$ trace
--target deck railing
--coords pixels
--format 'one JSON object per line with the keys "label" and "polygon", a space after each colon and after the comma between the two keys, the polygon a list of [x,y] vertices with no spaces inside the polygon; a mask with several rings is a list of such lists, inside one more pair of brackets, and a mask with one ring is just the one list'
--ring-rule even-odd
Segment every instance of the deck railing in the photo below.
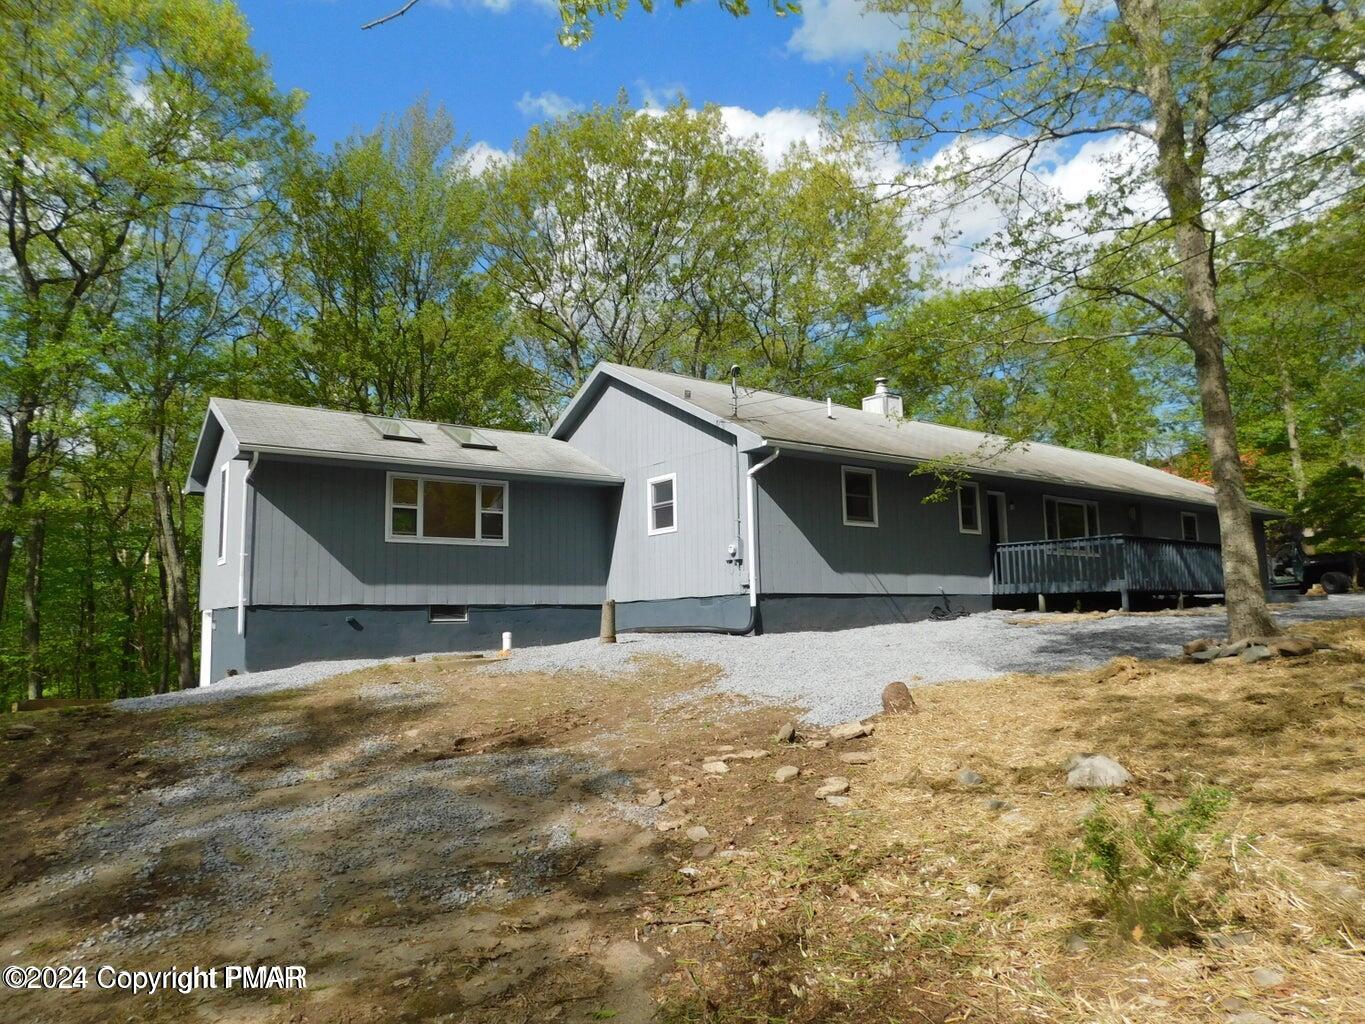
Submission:
{"label": "deck railing", "polygon": [[1168,593],[1221,593],[1223,586],[1221,556],[1218,544],[1122,535],[1104,535],[1076,539],[1018,542],[997,545],[994,558],[994,592],[998,594],[1129,592]]}

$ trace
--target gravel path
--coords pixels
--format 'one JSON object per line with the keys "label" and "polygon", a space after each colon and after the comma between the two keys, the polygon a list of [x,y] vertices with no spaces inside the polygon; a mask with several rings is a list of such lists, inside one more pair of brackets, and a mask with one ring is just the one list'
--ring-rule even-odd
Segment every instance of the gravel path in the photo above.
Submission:
{"label": "gravel path", "polygon": [[[1119,654],[1148,658],[1169,656],[1180,644],[1195,637],[1217,635],[1226,630],[1223,614],[1212,610],[1206,615],[1135,615],[1024,626],[1009,624],[1008,619],[1036,617],[1027,613],[990,612],[955,621],[883,625],[835,632],[788,633],[749,637],[708,634],[622,634],[618,645],[602,645],[595,639],[559,645],[518,649],[509,661],[490,664],[484,671],[504,672],[585,670],[604,673],[633,672],[632,657],[644,653],[721,666],[720,689],[756,698],[791,702],[809,709],[807,719],[816,724],[833,724],[879,711],[881,688],[892,680],[927,683],[988,677],[1016,672],[1056,672],[1099,665]],[[240,675],[205,688],[114,702],[127,710],[145,710],[204,703],[309,686],[336,675],[383,663],[383,659],[316,662],[288,668]],[[1276,611],[1282,624],[1323,619],[1365,616],[1365,595],[1337,595],[1324,602],[1304,602]]]}
{"label": "gravel path", "polygon": [[[1120,655],[1153,658],[1168,657],[1190,638],[1225,634],[1226,620],[1219,610],[1203,615],[1139,615],[1012,626],[1008,620],[1047,617],[996,611],[949,622],[922,621],[829,632],[783,633],[744,638],[713,634],[623,634],[615,646],[592,640],[516,651],[508,662],[492,665],[485,671],[506,672],[584,670],[607,673],[630,671],[635,655],[653,654],[721,666],[717,688],[753,697],[789,702],[808,708],[807,719],[816,724],[832,724],[879,712],[881,688],[892,680],[926,683],[983,678],[1018,672],[1052,673],[1094,666]],[[1340,595],[1323,602],[1307,602],[1286,607],[1276,615],[1282,624],[1323,619],[1365,616],[1365,595]]]}

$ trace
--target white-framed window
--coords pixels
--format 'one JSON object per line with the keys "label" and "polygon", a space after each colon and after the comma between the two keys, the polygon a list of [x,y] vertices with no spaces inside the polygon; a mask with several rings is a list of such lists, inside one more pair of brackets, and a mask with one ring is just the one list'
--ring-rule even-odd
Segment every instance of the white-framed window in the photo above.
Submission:
{"label": "white-framed window", "polygon": [[982,534],[979,485],[974,482],[965,482],[957,486],[957,498],[959,529],[961,534]]}
{"label": "white-framed window", "polygon": [[875,470],[859,467],[841,466],[843,523],[847,526],[874,527],[878,526],[878,502]]}
{"label": "white-framed window", "polygon": [[385,540],[392,542],[506,546],[508,542],[508,482],[389,472],[387,476],[387,496]]}
{"label": "white-framed window", "polygon": [[677,532],[677,473],[672,473],[651,478],[647,481],[646,498],[647,528],[649,536]]}
{"label": "white-framed window", "polygon": [[1047,539],[1073,539],[1099,535],[1100,531],[1099,524],[1098,503],[1094,501],[1044,496],[1045,530]]}
{"label": "white-framed window", "polygon": [[220,488],[218,514],[218,540],[217,563],[221,565],[226,563],[228,538],[227,534],[228,514],[228,501],[230,474],[230,462],[223,462],[220,473]]}
{"label": "white-framed window", "polygon": [[468,623],[468,607],[464,605],[430,605],[429,610],[429,623]]}
{"label": "white-framed window", "polygon": [[1195,512],[1182,511],[1180,515],[1181,535],[1183,540],[1196,542],[1200,540],[1198,516]]}

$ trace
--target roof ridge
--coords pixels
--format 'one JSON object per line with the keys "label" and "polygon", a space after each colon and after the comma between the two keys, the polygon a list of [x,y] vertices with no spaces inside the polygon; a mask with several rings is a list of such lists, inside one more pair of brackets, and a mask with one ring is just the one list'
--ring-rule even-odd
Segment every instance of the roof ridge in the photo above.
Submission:
{"label": "roof ridge", "polygon": [[562,443],[567,443],[536,430],[520,430],[508,428],[479,426],[472,424],[422,419],[406,416],[396,416],[388,414],[362,412],[316,405],[302,405],[266,399],[248,398],[233,398],[215,395],[210,397],[210,402],[229,402],[272,406],[277,408],[336,414],[362,418],[369,417],[384,419],[399,419],[406,423],[436,427],[449,426],[464,427],[473,430],[484,432],[537,437]]}

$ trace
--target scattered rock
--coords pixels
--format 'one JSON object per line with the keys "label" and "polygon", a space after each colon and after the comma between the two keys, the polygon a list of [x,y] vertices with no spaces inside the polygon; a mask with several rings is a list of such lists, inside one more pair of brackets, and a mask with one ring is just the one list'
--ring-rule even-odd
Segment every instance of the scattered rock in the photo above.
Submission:
{"label": "scattered rock", "polygon": [[1200,662],[1211,662],[1221,657],[1221,647],[1214,646],[1203,650],[1195,652],[1189,656],[1191,661]]}
{"label": "scattered rock", "polygon": [[699,860],[704,860],[714,855],[716,851],[715,843],[703,842],[695,845],[692,851],[692,858]]}
{"label": "scattered rock", "polygon": [[1213,946],[1224,949],[1245,946],[1251,944],[1254,940],[1254,932],[1241,932],[1216,934],[1210,937],[1210,941]]}
{"label": "scattered rock", "polygon": [[800,770],[799,766],[785,765],[780,767],[774,772],[772,777],[774,782],[781,783],[790,782],[799,776]]}
{"label": "scattered rock", "polygon": [[850,765],[865,765],[873,763],[876,759],[875,755],[869,752],[861,751],[846,752],[839,755],[839,760]]}
{"label": "scattered rock", "polygon": [[796,723],[792,722],[787,722],[776,733],[774,739],[776,743],[792,743],[796,741],[797,735]]}
{"label": "scattered rock", "polygon": [[871,731],[868,725],[860,721],[841,723],[831,729],[829,734],[830,740],[841,741],[846,741],[870,735]]}
{"label": "scattered rock", "polygon": [[1357,887],[1345,881],[1330,880],[1308,881],[1307,886],[1328,900],[1343,903],[1354,907],[1358,907],[1365,902],[1365,894]]}
{"label": "scattered rock", "polygon": [[662,798],[665,803],[677,800],[681,795],[683,791],[679,788],[674,788],[662,794]]}
{"label": "scattered rock", "polygon": [[1219,647],[1219,658],[1228,658],[1240,655],[1245,650],[1251,645],[1251,640],[1242,640],[1224,644]]}
{"label": "scattered rock", "polygon": [[1270,649],[1277,655],[1283,657],[1302,657],[1310,654],[1316,649],[1314,643],[1311,639],[1300,637],[1283,637],[1270,644]]}
{"label": "scattered rock", "polygon": [[852,805],[852,799],[846,796],[838,795],[832,795],[823,799],[827,805],[838,808],[845,808]]}
{"label": "scattered rock", "polygon": [[660,832],[667,832],[675,830],[682,826],[683,822],[679,820],[669,819],[658,821],[655,825],[656,830]]}
{"label": "scattered rock", "polygon": [[1000,811],[1012,809],[1012,805],[1002,799],[994,798],[985,800],[984,805],[987,810]]}
{"label": "scattered rock", "polygon": [[1248,645],[1238,656],[1239,660],[1244,663],[1251,664],[1277,657],[1268,647],[1260,645]]}
{"label": "scattered rock", "polygon": [[638,798],[638,803],[644,807],[659,807],[665,802],[662,793],[657,789],[651,789]]}
{"label": "scattered rock", "polygon": [[966,786],[978,786],[984,784],[985,780],[983,776],[974,771],[965,768],[956,773],[956,781],[960,784]]}
{"label": "scattered rock", "polygon": [[825,799],[831,796],[840,795],[848,791],[850,784],[846,778],[838,777],[828,777],[815,792],[816,799]]}
{"label": "scattered rock", "polygon": [[1067,953],[1076,954],[1088,952],[1091,948],[1091,943],[1085,936],[1078,934],[1073,934],[1067,937],[1064,946]]}
{"label": "scattered rock", "polygon": [[1208,638],[1199,638],[1188,642],[1184,644],[1182,649],[1184,654],[1189,656],[1209,650],[1211,648],[1218,646],[1215,640]]}
{"label": "scattered rock", "polygon": [[753,749],[730,753],[723,756],[722,760],[754,760],[769,757],[771,753],[765,750]]}
{"label": "scattered rock", "polygon": [[755,855],[754,851],[742,849],[729,849],[720,851],[718,855],[721,859],[730,860],[751,857]]}
{"label": "scattered rock", "polygon": [[809,749],[825,749],[830,741],[822,739],[808,741],[806,745]]}
{"label": "scattered rock", "polygon": [[1070,761],[1066,783],[1069,788],[1078,789],[1105,789],[1125,786],[1132,781],[1132,776],[1121,764],[1104,755],[1087,754],[1075,757]]}
{"label": "scattered rock", "polygon": [[29,739],[37,735],[38,731],[36,727],[30,724],[24,723],[17,723],[9,726],[6,731],[5,736],[6,740],[13,741],[20,741]]}
{"label": "scattered rock", "polygon": [[688,829],[686,833],[687,838],[695,843],[699,843],[710,838],[709,830],[705,827],[700,825],[696,825]]}
{"label": "scattered rock", "polygon": [[1258,1011],[1247,1011],[1229,1015],[1226,1019],[1227,1024],[1277,1024],[1274,1018]]}
{"label": "scattered rock", "polygon": [[703,763],[702,768],[703,772],[714,775],[723,775],[730,771],[728,764],[723,761],[711,761]]}
{"label": "scattered rock", "polygon": [[1274,968],[1259,968],[1252,972],[1252,982],[1262,988],[1275,988],[1285,983],[1286,979],[1284,972]]}
{"label": "scattered rock", "polygon": [[898,681],[887,684],[882,693],[882,706],[885,713],[894,714],[907,712],[912,713],[918,710],[913,697],[905,682]]}

